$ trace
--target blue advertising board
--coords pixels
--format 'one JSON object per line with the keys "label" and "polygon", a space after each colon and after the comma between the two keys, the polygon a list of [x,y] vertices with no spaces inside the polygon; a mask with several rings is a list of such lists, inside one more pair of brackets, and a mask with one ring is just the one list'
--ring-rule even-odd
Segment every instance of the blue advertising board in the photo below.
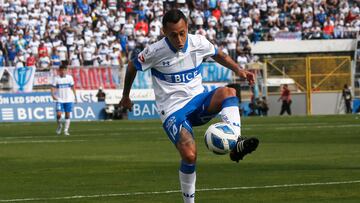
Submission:
{"label": "blue advertising board", "polygon": [[354,99],[353,102],[353,113],[360,113],[360,99]]}
{"label": "blue advertising board", "polygon": [[[41,93],[35,93],[13,94],[0,94],[0,122],[35,122],[50,121],[54,121],[56,117],[55,105],[49,92],[43,92]],[[74,105],[73,110],[71,114],[71,118],[75,120],[94,120],[105,119],[105,114],[104,110],[105,104],[103,101],[98,103],[78,103]]]}
{"label": "blue advertising board", "polygon": [[131,120],[137,120],[154,119],[158,119],[160,118],[158,112],[156,104],[154,100],[149,100],[147,101],[134,101],[132,112],[128,112],[128,119]]}

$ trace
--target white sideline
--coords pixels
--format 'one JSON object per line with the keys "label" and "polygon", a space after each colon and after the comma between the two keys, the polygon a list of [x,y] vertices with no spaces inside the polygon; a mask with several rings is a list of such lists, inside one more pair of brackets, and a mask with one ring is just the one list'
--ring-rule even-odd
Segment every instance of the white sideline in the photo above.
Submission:
{"label": "white sideline", "polygon": [[78,142],[84,142],[87,140],[32,140],[34,141],[29,140],[27,141],[0,141],[0,144],[19,144],[36,143],[61,143]]}
{"label": "white sideline", "polygon": [[[164,191],[142,192],[138,192],[120,193],[106,194],[84,195],[79,195],[59,197],[37,198],[10,199],[0,199],[0,202],[13,202],[34,201],[38,201],[61,200],[71,199],[94,198],[106,197],[129,196],[147,195],[160,194],[164,194],[179,193],[182,191],[178,190],[170,190],[168,191]],[[320,183],[322,182],[308,183],[290,184],[276,185],[254,186],[235,187],[221,188],[209,188],[197,189],[196,192],[213,191],[239,190],[261,189],[274,188],[300,187],[305,186],[331,185],[350,184],[360,183],[360,180],[354,180],[352,181],[327,182]]]}

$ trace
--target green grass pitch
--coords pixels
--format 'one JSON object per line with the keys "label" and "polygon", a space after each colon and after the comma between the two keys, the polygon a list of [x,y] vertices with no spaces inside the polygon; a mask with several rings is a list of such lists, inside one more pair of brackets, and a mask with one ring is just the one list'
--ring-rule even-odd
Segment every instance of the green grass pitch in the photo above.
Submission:
{"label": "green grass pitch", "polygon": [[[179,155],[161,128],[160,121],[104,121],[100,122],[72,122],[69,137],[55,135],[55,123],[0,123],[0,202],[125,202],[154,203],[165,202],[182,203],[182,198],[180,194],[178,177]],[[265,202],[360,202],[360,116],[352,115],[337,116],[287,117],[268,117],[246,118],[242,120],[242,131],[244,136],[256,136],[261,140],[258,149],[238,164],[231,162],[227,155],[223,156],[213,154],[206,149],[202,139],[207,126],[198,127],[194,130],[198,147],[197,184],[196,202],[204,203]],[[212,123],[219,122],[214,119]]]}

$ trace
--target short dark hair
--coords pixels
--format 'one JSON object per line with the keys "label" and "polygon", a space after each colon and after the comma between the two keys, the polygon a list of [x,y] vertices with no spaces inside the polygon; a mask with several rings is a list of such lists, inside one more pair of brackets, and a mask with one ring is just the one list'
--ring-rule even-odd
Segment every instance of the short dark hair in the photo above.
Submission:
{"label": "short dark hair", "polygon": [[165,26],[166,28],[167,23],[178,23],[182,18],[187,24],[187,19],[183,12],[177,9],[173,9],[167,12],[166,13],[163,17],[162,23],[164,28]]}
{"label": "short dark hair", "polygon": [[59,69],[67,69],[67,66],[63,64],[61,65],[60,65]]}

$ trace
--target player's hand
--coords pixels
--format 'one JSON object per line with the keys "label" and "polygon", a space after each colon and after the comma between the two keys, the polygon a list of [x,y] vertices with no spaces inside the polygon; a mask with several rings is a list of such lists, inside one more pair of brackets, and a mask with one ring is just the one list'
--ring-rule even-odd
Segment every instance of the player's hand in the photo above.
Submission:
{"label": "player's hand", "polygon": [[54,96],[52,97],[55,102],[56,100],[57,102],[58,98]]}
{"label": "player's hand", "polygon": [[125,97],[123,96],[119,103],[119,107],[123,108],[130,111],[131,113],[133,104],[130,98],[129,97]]}
{"label": "player's hand", "polygon": [[254,85],[255,83],[255,78],[254,74],[248,71],[245,71],[246,78],[250,86]]}

